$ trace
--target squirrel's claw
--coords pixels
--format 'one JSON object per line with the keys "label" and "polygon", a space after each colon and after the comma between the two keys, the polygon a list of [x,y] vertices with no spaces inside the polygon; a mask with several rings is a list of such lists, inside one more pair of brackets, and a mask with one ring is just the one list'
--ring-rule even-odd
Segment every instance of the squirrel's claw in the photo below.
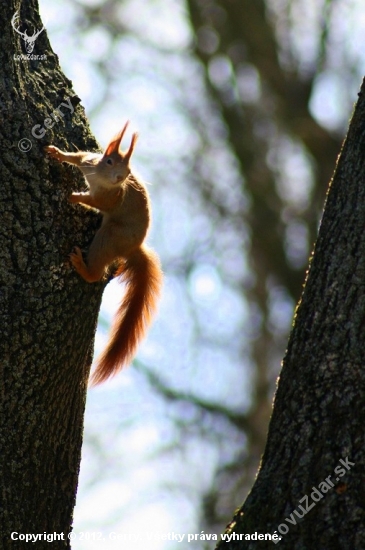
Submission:
{"label": "squirrel's claw", "polygon": [[44,147],[45,152],[52,158],[60,162],[62,162],[62,153],[58,147],[51,145],[49,145]]}

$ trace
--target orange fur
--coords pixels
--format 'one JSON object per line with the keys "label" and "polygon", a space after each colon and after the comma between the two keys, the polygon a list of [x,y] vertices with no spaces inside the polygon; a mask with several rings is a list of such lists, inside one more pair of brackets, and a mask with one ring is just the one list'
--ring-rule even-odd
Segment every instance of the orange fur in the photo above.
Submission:
{"label": "orange fur", "polygon": [[98,361],[96,370],[92,378],[92,384],[98,384],[116,373],[133,358],[137,347],[149,324],[159,296],[162,282],[162,273],[158,257],[154,252],[143,245],[150,223],[150,209],[148,193],[144,184],[131,173],[129,163],[139,135],[134,133],[128,150],[125,154],[118,148],[128,126],[128,121],[121,130],[112,138],[103,154],[86,152],[66,153],[52,145],[45,147],[47,154],[59,162],[66,162],[78,166],[83,173],[89,188],[89,192],[73,193],[69,199],[71,203],[78,203],[86,207],[96,208],[103,213],[103,223],[95,235],[90,247],[85,261],[79,247],[75,247],[69,258],[76,271],[85,281],[92,283],[102,279],[108,267],[116,261],[120,261],[118,274],[126,286],[126,293],[115,319],[108,345]]}
{"label": "orange fur", "polygon": [[126,282],[126,293],[114,320],[109,341],[106,348],[98,359],[96,370],[92,377],[92,385],[98,384],[115,374],[124,366],[130,362],[140,341],[143,337],[156,307],[156,303],[159,296],[162,282],[162,274],[158,257],[154,252],[143,246],[138,249],[124,262],[119,271],[121,281]]}

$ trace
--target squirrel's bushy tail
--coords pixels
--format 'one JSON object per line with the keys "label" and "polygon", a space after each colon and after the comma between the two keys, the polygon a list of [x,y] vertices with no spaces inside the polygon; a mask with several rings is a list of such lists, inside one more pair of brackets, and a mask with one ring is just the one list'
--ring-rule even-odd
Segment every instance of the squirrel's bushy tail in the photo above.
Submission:
{"label": "squirrel's bushy tail", "polygon": [[114,320],[109,341],[106,348],[98,359],[96,370],[92,377],[92,385],[98,384],[115,374],[124,366],[132,360],[139,342],[143,337],[150,322],[161,290],[162,280],[162,273],[158,256],[151,250],[142,245],[123,263],[118,273],[122,281],[126,283],[126,293]]}

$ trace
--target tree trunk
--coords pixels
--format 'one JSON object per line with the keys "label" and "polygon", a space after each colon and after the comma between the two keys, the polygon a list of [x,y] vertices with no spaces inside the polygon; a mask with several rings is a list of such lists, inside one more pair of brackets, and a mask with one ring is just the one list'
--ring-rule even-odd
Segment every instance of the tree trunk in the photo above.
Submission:
{"label": "tree trunk", "polygon": [[279,382],[265,451],[257,479],[249,496],[226,530],[232,541],[219,543],[218,548],[273,548],[273,542],[265,542],[238,540],[243,533],[278,533],[282,538],[277,547],[299,550],[315,548],[338,549],[361,549],[365,547],[364,476],[365,448],[364,412],[365,384],[365,242],[364,237],[365,215],[365,135],[364,131],[365,109],[365,87],[364,82],[328,195],[319,234],[302,298],[296,312],[295,319]]}
{"label": "tree trunk", "polygon": [[[47,160],[42,148],[51,142],[63,148],[95,149],[96,144],[90,135],[84,113],[71,87],[71,82],[61,73],[57,57],[51,49],[44,29],[36,39],[29,60],[17,56],[26,55],[25,30],[28,37],[42,28],[36,1],[22,2],[10,0],[2,3],[1,11],[0,86],[2,120],[1,131],[2,146],[0,200],[1,219],[0,242],[0,306],[1,328],[0,350],[1,382],[1,522],[2,548],[30,548],[21,535],[28,533],[56,533],[64,537],[55,547],[69,548],[67,536],[70,531],[79,470],[87,380],[92,357],[93,341],[103,284],[88,285],[69,267],[68,256],[74,245],[86,246],[91,240],[99,217],[68,204],[67,198],[71,191],[81,187],[83,182],[76,169]],[[37,548],[49,548],[49,542],[37,539]]]}

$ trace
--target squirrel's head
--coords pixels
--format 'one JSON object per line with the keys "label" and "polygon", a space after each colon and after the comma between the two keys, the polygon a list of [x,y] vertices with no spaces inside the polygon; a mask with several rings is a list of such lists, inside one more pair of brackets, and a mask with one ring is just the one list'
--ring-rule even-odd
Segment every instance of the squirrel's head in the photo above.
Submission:
{"label": "squirrel's head", "polygon": [[101,166],[104,173],[105,179],[110,185],[115,185],[126,180],[130,173],[129,163],[135,147],[139,135],[135,132],[132,136],[130,145],[128,151],[124,153],[120,148],[120,144],[122,139],[129,124],[128,120],[123,128],[112,138],[105,150],[99,164]]}

